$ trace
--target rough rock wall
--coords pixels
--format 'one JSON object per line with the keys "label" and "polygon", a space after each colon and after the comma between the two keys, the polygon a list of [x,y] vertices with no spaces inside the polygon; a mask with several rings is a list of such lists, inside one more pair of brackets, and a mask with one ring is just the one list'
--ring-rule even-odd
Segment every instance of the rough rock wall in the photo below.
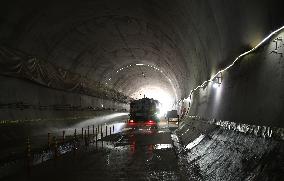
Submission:
{"label": "rough rock wall", "polygon": [[127,103],[130,99],[126,96],[119,92],[97,81],[92,81],[81,75],[66,70],[54,65],[47,61],[39,59],[38,58],[10,48],[4,46],[0,46],[0,75],[3,75],[11,77],[16,77],[20,79],[24,79],[29,80],[33,82],[50,88],[62,90],[75,93],[79,93],[99,98],[111,100],[123,103]]}

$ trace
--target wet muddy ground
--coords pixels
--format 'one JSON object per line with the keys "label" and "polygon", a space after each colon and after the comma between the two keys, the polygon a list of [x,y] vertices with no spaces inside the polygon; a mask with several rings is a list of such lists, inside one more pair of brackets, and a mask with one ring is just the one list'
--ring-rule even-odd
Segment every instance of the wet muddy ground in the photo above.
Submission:
{"label": "wet muddy ground", "polygon": [[[88,147],[80,149],[74,152],[68,154],[55,160],[51,160],[32,168],[30,177],[27,177],[27,173],[7,178],[10,180],[16,180],[26,178],[26,180],[180,180],[181,178],[178,165],[177,156],[172,145],[171,132],[166,123],[162,122],[158,129],[132,129],[126,128],[119,123],[122,131],[103,138],[104,141],[99,140],[96,148],[96,144],[92,144]],[[176,126],[172,126],[171,129],[175,129]]]}
{"label": "wet muddy ground", "polygon": [[[62,155],[32,166],[29,173],[26,164],[21,164],[21,170],[1,178],[4,180],[71,180],[170,180],[233,180],[281,180],[284,176],[284,146],[283,141],[278,141],[271,139],[264,138],[225,129],[205,123],[189,121],[181,125],[180,129],[173,123],[169,125],[163,119],[159,124],[157,129],[134,129],[126,125],[124,117],[115,117],[106,122],[101,122],[103,125],[102,129],[103,137],[99,133],[97,142],[93,142],[97,138],[92,136],[91,143],[86,146],[84,144],[84,139],[79,139],[80,146]],[[79,123],[80,127],[84,127],[89,124],[92,124],[96,119]],[[75,128],[74,124],[73,127],[57,129],[60,131],[64,129],[71,132]],[[107,136],[105,130],[112,130],[112,134]]]}

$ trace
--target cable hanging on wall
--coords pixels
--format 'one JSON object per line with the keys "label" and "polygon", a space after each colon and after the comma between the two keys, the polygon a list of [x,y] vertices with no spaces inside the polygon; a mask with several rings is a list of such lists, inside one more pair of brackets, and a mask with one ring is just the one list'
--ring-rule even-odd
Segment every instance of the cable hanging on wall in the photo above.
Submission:
{"label": "cable hanging on wall", "polygon": [[196,87],[190,91],[189,98],[188,96],[190,103],[192,100],[192,96],[194,92],[203,87],[208,85],[208,83],[212,82],[214,83],[216,87],[218,87],[221,85],[223,77],[222,74],[225,71],[229,69],[239,60],[243,57],[255,51],[256,50],[268,40],[274,35],[278,33],[279,32],[284,29],[284,26],[281,27],[271,33],[259,43],[256,46],[249,50],[241,54],[237,57],[235,59],[232,63],[223,69],[218,71],[211,79],[205,81],[201,84]]}

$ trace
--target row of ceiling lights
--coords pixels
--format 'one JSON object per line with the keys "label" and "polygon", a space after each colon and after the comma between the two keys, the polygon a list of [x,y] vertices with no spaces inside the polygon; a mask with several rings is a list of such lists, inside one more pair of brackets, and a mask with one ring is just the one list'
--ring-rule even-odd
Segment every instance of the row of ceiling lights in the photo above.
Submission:
{"label": "row of ceiling lights", "polygon": [[[163,71],[156,67],[152,65],[140,63],[136,63],[138,64],[130,64],[123,67],[117,70],[116,69],[116,73],[120,73],[119,72],[128,68],[130,68],[136,66],[143,66],[151,68],[155,70],[156,71],[160,71],[158,72],[163,73]],[[107,81],[111,81],[113,79],[110,77],[106,79],[109,80]],[[143,73],[142,71],[142,75],[145,77],[144,71]],[[168,78],[168,79],[171,83],[171,79]],[[104,83],[107,84],[108,84],[108,82]]]}
{"label": "row of ceiling lights", "polygon": [[140,63],[136,63],[138,64],[130,64],[121,68],[116,71],[116,73],[118,73],[123,70],[132,66],[146,66],[154,69],[161,72],[162,74],[163,72],[163,71],[156,67],[152,65],[149,65],[148,63],[148,65]]}
{"label": "row of ceiling lights", "polygon": [[[154,71],[160,72],[162,74],[166,77],[167,77],[167,78],[170,83],[170,84],[173,88],[174,89],[173,83],[172,81],[165,72],[164,72],[159,68],[155,66],[147,64],[139,63],[135,63],[137,64],[129,64],[115,71],[117,75],[119,72],[132,67],[143,66],[147,68],[151,68],[155,70]],[[109,84],[112,79],[112,77],[109,77],[105,83],[107,85]],[[145,79],[145,74],[142,70],[142,75]],[[175,91],[175,96],[177,100],[177,96]],[[112,73],[111,75],[113,75]]]}

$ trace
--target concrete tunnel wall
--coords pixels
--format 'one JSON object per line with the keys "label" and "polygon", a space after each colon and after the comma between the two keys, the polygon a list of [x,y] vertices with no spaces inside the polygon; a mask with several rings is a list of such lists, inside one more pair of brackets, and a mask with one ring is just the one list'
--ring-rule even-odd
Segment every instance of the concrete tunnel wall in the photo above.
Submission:
{"label": "concrete tunnel wall", "polygon": [[284,69],[283,56],[284,50],[283,46],[284,44],[283,39],[284,33],[283,31],[273,37],[255,52],[248,55],[241,59],[230,69],[222,74],[223,81],[220,87],[214,88],[212,83],[198,90],[193,96],[193,100],[190,111],[190,115],[196,115],[208,119],[212,119],[258,125],[262,125],[279,127],[283,127],[283,122],[284,114],[283,110],[284,104],[284,79],[283,75]]}
{"label": "concrete tunnel wall", "polygon": [[0,76],[1,87],[0,92],[1,95],[0,102],[10,103],[10,105],[4,106],[1,108],[0,121],[21,120],[48,119],[63,119],[65,118],[72,119],[90,117],[101,113],[105,111],[122,111],[122,109],[128,110],[128,105],[126,104],[103,99],[71,92],[67,92],[60,90],[52,89],[33,83],[29,81],[25,81],[14,78]]}
{"label": "concrete tunnel wall", "polygon": [[[147,81],[143,84],[144,77],[134,75],[140,68],[134,68],[128,71],[122,71],[118,74],[113,74],[110,86],[130,95],[140,88],[152,83],[170,92],[173,97],[176,92],[177,99],[187,98],[190,90],[209,78],[220,69],[231,63],[236,56],[254,46],[272,31],[284,24],[282,19],[283,15],[280,4],[281,0],[265,1],[254,0],[228,1],[189,1],[185,0],[171,1],[139,0],[107,1],[69,1],[65,2],[47,1],[42,2],[34,1],[27,2],[18,0],[16,4],[12,3],[1,6],[1,24],[0,35],[1,45],[5,45],[42,58],[65,69],[104,83],[114,71],[132,63],[143,63],[159,67],[164,72],[162,81],[160,76],[150,70],[147,71]],[[222,97],[217,106],[214,97],[215,93],[209,87],[201,92],[199,96],[195,95],[190,114],[210,118],[222,119],[232,121],[283,127],[283,114],[281,110],[283,106],[283,77],[281,76],[283,71],[282,60],[279,56],[267,53],[272,48],[265,48],[260,50],[254,55],[247,57],[248,61],[243,61],[231,71],[224,75],[223,87],[220,97]],[[29,87],[29,84],[19,81],[3,78],[3,82],[9,87]],[[29,97],[30,101],[41,102],[47,92],[58,92],[46,89],[36,96]],[[6,95],[14,93],[19,95],[16,89],[1,89],[3,92],[2,103],[7,103]],[[272,73],[270,81],[266,81],[266,72]],[[61,103],[70,101],[68,95]],[[23,100],[28,98],[22,95],[17,100]],[[63,91],[59,94],[66,95],[70,94]],[[259,87],[266,87],[267,92]],[[99,104],[95,100],[92,104]],[[79,104],[76,100],[74,104]],[[26,91],[35,91],[30,89]]]}

